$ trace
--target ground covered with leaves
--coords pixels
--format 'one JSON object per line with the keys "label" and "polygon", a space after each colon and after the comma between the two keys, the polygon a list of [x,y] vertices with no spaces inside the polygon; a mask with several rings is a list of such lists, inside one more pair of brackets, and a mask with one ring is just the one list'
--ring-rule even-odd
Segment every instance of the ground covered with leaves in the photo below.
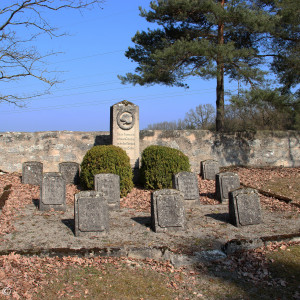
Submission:
{"label": "ground covered with leaves", "polygon": [[[217,261],[206,261],[193,267],[176,269],[168,262],[158,262],[150,259],[142,260],[136,260],[127,258],[97,257],[82,258],[77,256],[53,257],[24,256],[13,253],[6,255],[0,256],[0,299],[155,299],[300,299],[300,246],[299,242],[283,243],[276,242],[260,248],[231,255]],[[288,197],[295,203],[299,203],[300,168],[253,169],[245,168],[234,168],[241,178],[241,183]],[[0,201],[2,211],[0,215],[0,235],[14,231],[13,220],[19,210],[26,205],[39,198],[39,188],[34,186],[21,184],[20,174],[0,174],[0,197],[5,190],[10,191]],[[139,211],[150,211],[151,191],[145,191],[141,188],[134,188],[126,197],[121,199],[121,206],[132,208]],[[215,183],[211,181],[201,180],[199,176],[200,202],[204,204],[217,204],[215,197]],[[300,212],[298,207],[275,198],[260,195],[261,202],[263,207],[270,210],[290,210]],[[75,185],[67,185],[67,203],[72,204],[74,200],[74,194],[79,191]],[[283,188],[278,190],[272,187],[282,183]]]}

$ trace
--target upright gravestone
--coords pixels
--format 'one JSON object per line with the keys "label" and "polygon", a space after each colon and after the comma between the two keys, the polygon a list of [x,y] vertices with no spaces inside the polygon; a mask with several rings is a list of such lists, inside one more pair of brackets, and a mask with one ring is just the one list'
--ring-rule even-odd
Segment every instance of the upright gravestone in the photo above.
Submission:
{"label": "upright gravestone", "polygon": [[101,192],[106,199],[110,210],[118,210],[120,207],[120,179],[119,175],[113,174],[106,174],[102,173],[104,174],[96,174],[94,177],[94,187],[95,191]]}
{"label": "upright gravestone", "polygon": [[152,227],[155,232],[177,231],[185,228],[185,213],[183,201],[183,195],[180,191],[173,189],[162,189],[152,193],[151,202],[151,211]]}
{"label": "upright gravestone", "polygon": [[42,184],[43,176],[43,164],[40,162],[34,161],[30,161],[28,162],[24,162],[22,165],[22,183],[27,184],[40,185]]}
{"label": "upright gravestone", "polygon": [[66,184],[78,184],[79,182],[79,164],[75,162],[61,162],[63,163],[59,163],[59,171],[63,176],[63,177],[65,180]]}
{"label": "upright gravestone", "polygon": [[101,236],[106,234],[109,230],[109,214],[108,205],[107,201],[101,192],[91,191],[84,191],[76,194],[75,195],[74,215],[75,221],[75,236]]}
{"label": "upright gravestone", "polygon": [[251,225],[256,224],[260,224],[262,221],[261,212],[260,201],[258,193],[255,189],[247,188],[242,188],[236,190],[229,193],[229,222],[237,227]]}
{"label": "upright gravestone", "polygon": [[234,190],[240,188],[240,182],[238,174],[231,172],[224,172],[222,173],[218,173],[216,176],[216,194],[217,200],[221,202],[222,203],[228,203],[229,199],[229,192]]}
{"label": "upright gravestone", "polygon": [[216,174],[220,172],[220,169],[219,162],[214,160],[206,160],[201,162],[201,168],[200,172],[202,179],[207,180],[215,180],[216,178]]}
{"label": "upright gravestone", "polygon": [[139,165],[139,107],[131,102],[125,100],[115,104],[110,108],[110,129],[111,141],[112,145],[118,146],[125,150],[128,155],[130,159],[131,167],[137,172]]}
{"label": "upright gravestone", "polygon": [[61,173],[54,172],[47,172],[49,173],[44,173],[40,195],[39,209],[42,211],[48,211],[53,209],[56,211],[66,211],[66,186],[65,181]]}
{"label": "upright gravestone", "polygon": [[180,172],[174,175],[173,176],[173,188],[183,193],[184,201],[185,199],[184,204],[195,204],[199,202],[199,194],[198,179],[196,174],[191,172]]}

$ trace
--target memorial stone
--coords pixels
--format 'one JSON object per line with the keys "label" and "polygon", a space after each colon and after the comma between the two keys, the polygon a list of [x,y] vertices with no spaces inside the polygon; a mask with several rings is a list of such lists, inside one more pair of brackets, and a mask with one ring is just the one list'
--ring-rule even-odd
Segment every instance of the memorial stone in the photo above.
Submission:
{"label": "memorial stone", "polygon": [[207,180],[216,180],[216,174],[220,172],[220,169],[219,162],[214,160],[206,160],[201,162],[201,168],[200,172],[202,179]]}
{"label": "memorial stone", "polygon": [[28,162],[24,162],[22,165],[22,183],[25,184],[40,185],[42,184],[43,176],[43,164],[40,162],[34,161],[30,161]]}
{"label": "memorial stone", "polygon": [[93,191],[85,191],[75,194],[74,216],[75,220],[75,236],[99,236],[106,235],[109,230],[109,212],[107,200],[101,192]]}
{"label": "memorial stone", "polygon": [[94,177],[94,187],[95,191],[102,192],[108,203],[108,206],[110,210],[118,210],[120,207],[120,179],[119,175],[113,174],[96,174]]}
{"label": "memorial stone", "polygon": [[139,167],[139,128],[139,107],[131,102],[125,100],[115,104],[110,108],[110,129],[111,141],[112,145],[118,146],[125,150],[130,159],[131,166],[136,172]]}
{"label": "memorial stone", "polygon": [[78,184],[79,182],[79,164],[75,162],[61,162],[63,163],[59,163],[59,171],[63,176],[63,177],[65,180],[66,184]]}
{"label": "memorial stone", "polygon": [[198,203],[199,201],[199,194],[198,179],[196,174],[191,172],[186,172],[184,171],[173,175],[173,188],[183,193],[184,200],[184,204],[188,203],[193,204]]}
{"label": "memorial stone", "polygon": [[43,178],[40,195],[39,209],[42,211],[48,211],[53,209],[56,211],[66,211],[66,186],[65,181],[61,173],[54,172],[47,172],[49,173],[44,173]]}
{"label": "memorial stone", "polygon": [[228,194],[229,192],[234,190],[240,188],[240,182],[238,174],[231,172],[225,172],[223,173],[218,173],[216,176],[216,194],[217,200],[221,202],[222,203],[228,203],[229,199],[229,195]]}
{"label": "memorial stone", "polygon": [[162,189],[152,193],[151,202],[151,211],[152,227],[155,232],[176,231],[185,229],[185,211],[183,201],[183,195],[180,191],[173,189]]}
{"label": "memorial stone", "polygon": [[258,193],[255,189],[247,188],[243,188],[235,190],[229,193],[229,222],[237,227],[251,225],[255,224],[259,224],[262,222],[260,201]]}

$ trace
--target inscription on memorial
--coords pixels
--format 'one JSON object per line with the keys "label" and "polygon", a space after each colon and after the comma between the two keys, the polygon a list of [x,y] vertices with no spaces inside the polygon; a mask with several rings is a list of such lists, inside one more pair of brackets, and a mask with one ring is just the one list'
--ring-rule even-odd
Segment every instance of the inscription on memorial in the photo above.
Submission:
{"label": "inscription on memorial", "polygon": [[151,211],[152,227],[155,232],[163,232],[171,230],[180,230],[184,229],[185,223],[185,215],[183,201],[183,195],[180,191],[173,189],[162,189],[164,190],[159,190],[152,193],[151,204]]}
{"label": "inscription on memorial", "polygon": [[97,235],[101,236],[106,234],[109,229],[109,216],[108,205],[107,201],[104,196],[103,193],[94,191],[85,191],[75,194],[74,216],[75,220],[75,236],[93,236]]}
{"label": "inscription on memorial", "polygon": [[103,192],[102,193],[103,195],[107,201],[110,209],[119,209],[120,207],[120,178],[118,175],[114,174],[96,174],[94,177],[94,183],[95,191]]}
{"label": "inscription on memorial", "polygon": [[229,219],[230,223],[238,227],[240,226],[244,226],[258,224],[262,222],[260,201],[258,193],[255,189],[247,188],[241,188],[229,193]]}
{"label": "inscription on memorial", "polygon": [[49,172],[48,173],[44,173],[43,178],[40,196],[40,203],[39,208],[43,211],[47,211],[52,209],[60,211],[66,211],[66,186],[65,181],[61,173]]}
{"label": "inscription on memorial", "polygon": [[238,174],[237,174],[230,172],[223,172],[225,173],[220,173],[216,175],[216,195],[218,200],[222,203],[228,203],[229,196],[229,192],[239,188],[240,186],[240,182]]}
{"label": "inscription on memorial", "polygon": [[80,213],[78,217],[79,222],[78,226],[81,231],[104,231],[105,229],[105,218],[104,211],[102,205],[99,205],[99,201],[98,199],[86,198],[82,198],[78,200],[78,209]]}
{"label": "inscription on memorial", "polygon": [[114,104],[111,108],[110,124],[111,141],[113,145],[118,146],[125,150],[130,159],[130,161],[132,168],[137,169],[139,168],[139,110],[138,106],[134,104],[124,100],[124,101]]}

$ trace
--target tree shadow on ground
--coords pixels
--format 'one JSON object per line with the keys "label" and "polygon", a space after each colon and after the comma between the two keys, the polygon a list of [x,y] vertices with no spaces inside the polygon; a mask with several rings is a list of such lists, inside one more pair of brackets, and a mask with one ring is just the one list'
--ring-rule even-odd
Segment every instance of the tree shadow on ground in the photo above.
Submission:
{"label": "tree shadow on ground", "polygon": [[151,216],[147,217],[136,217],[130,218],[134,221],[146,227],[149,227],[150,229],[151,225]]}
{"label": "tree shadow on ground", "polygon": [[39,208],[39,199],[32,199],[32,202],[36,208]]}
{"label": "tree shadow on ground", "polygon": [[212,218],[216,220],[221,221],[228,223],[229,223],[229,213],[210,213],[212,214],[207,214],[204,216]]}
{"label": "tree shadow on ground", "polygon": [[70,229],[73,233],[75,236],[75,220],[73,219],[62,219],[61,222]]}

